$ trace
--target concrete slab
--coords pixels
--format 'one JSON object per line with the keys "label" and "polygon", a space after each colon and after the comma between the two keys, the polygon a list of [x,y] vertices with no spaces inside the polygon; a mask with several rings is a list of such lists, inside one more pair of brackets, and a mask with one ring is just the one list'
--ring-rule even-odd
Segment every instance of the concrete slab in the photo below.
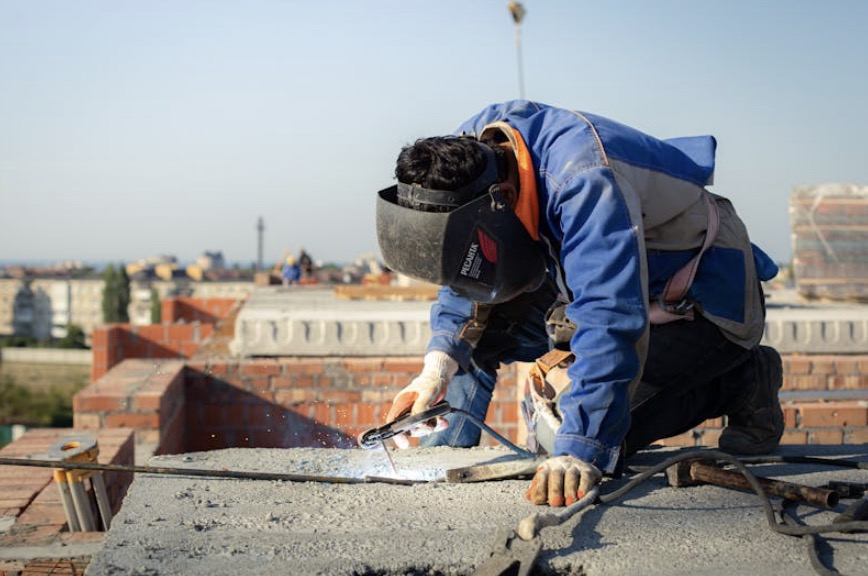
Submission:
{"label": "concrete slab", "polygon": [[[499,527],[514,528],[523,517],[543,509],[525,501],[526,479],[469,484],[425,483],[412,485],[300,483],[209,479],[138,474],[101,550],[95,554],[86,573],[90,576],[126,574],[257,575],[314,574],[328,575],[471,574],[488,557],[495,534]],[[756,495],[710,486],[673,489],[658,475],[615,504],[594,506],[560,526],[543,529],[539,574],[614,575],[715,575],[752,574],[797,576],[813,574],[804,541],[770,531]],[[382,451],[321,449],[236,449],[156,458],[151,463],[161,465],[343,476],[386,475],[389,469]],[[427,479],[439,479],[447,468],[513,457],[501,448],[467,449],[410,449],[393,454],[400,473],[415,472]],[[868,483],[866,470],[774,464],[755,467],[758,474],[819,486],[834,480]],[[868,533],[829,538],[834,553],[824,558],[845,574],[864,574],[868,561]],[[868,462],[866,446],[828,447],[785,447],[781,453],[835,457],[846,456]],[[830,523],[836,512],[800,506],[801,516],[810,524]],[[631,463],[649,465],[677,452],[671,449],[641,453]],[[604,493],[624,483],[620,480],[605,483]]]}
{"label": "concrete slab", "polygon": [[[329,287],[296,289],[277,287],[257,287],[238,314],[230,350],[236,356],[317,356],[344,355],[369,356],[418,356],[423,354],[430,336],[429,312],[431,301],[397,301],[351,300],[336,298]],[[863,353],[868,349],[868,305],[855,303],[807,301],[792,290],[769,291],[766,333],[762,343],[775,347],[783,354],[796,353],[832,354]]]}

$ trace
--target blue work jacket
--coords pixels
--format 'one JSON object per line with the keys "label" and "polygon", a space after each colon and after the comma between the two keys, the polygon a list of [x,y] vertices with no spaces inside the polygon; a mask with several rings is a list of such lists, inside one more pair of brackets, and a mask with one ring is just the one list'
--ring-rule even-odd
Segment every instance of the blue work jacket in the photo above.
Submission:
{"label": "blue work jacket", "polygon": [[[697,253],[704,240],[708,221],[707,194],[715,201],[720,217],[720,230],[712,247],[705,252],[687,297],[696,311],[718,325],[729,339],[749,349],[761,340],[764,322],[758,279],[768,280],[778,272],[770,258],[750,243],[746,229],[727,199],[707,192],[714,170],[715,140],[709,136],[661,140],[603,117],[522,100],[492,105],[459,126],[458,133],[487,137],[498,131],[503,139],[521,138],[531,156],[539,204],[539,237],[546,247],[549,271],[568,303],[567,316],[579,326],[570,343],[576,359],[568,371],[572,383],[558,401],[563,422],[555,438],[554,453],[572,455],[610,472],[615,468],[622,442],[630,426],[629,396],[640,378],[647,349],[650,304],[660,295],[667,280]],[[467,367],[477,340],[467,340],[468,326],[480,324],[477,305],[444,288],[431,312],[432,337],[427,349],[444,351]]]}

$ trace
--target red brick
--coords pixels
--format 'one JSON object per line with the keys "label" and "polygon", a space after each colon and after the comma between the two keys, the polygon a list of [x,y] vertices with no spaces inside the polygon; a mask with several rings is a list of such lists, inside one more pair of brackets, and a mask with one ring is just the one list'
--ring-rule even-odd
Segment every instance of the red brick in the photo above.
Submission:
{"label": "red brick", "polygon": [[374,373],[370,378],[370,384],[374,386],[387,386],[393,383],[395,379],[394,375],[386,373]]}
{"label": "red brick", "polygon": [[355,424],[355,405],[351,404],[345,404],[343,405],[335,405],[335,418],[334,425],[340,428],[345,428]]}
{"label": "red brick", "polygon": [[304,389],[284,389],[278,390],[274,393],[274,397],[277,403],[283,406],[287,406],[296,403],[310,403],[320,400],[318,391],[314,389],[306,388]]}
{"label": "red brick", "polygon": [[374,372],[381,372],[384,368],[384,360],[376,358],[367,358],[363,359],[346,359],[341,363],[346,370],[355,374],[360,374]]}
{"label": "red brick", "polygon": [[809,436],[811,444],[832,445],[838,445],[843,444],[844,432],[840,429],[816,429],[811,431]]}
{"label": "red brick", "polygon": [[107,414],[105,417],[105,425],[110,428],[119,427],[127,427],[139,430],[148,429],[157,429],[159,426],[159,414],[119,413],[121,414]]}
{"label": "red brick", "polygon": [[102,394],[94,392],[89,392],[87,388],[80,393],[73,396],[73,407],[75,412],[106,412],[126,410],[129,405],[129,400],[126,394]]}
{"label": "red brick", "polygon": [[234,372],[230,368],[230,364],[224,361],[213,361],[208,363],[205,373],[208,375],[223,375],[228,374]]}
{"label": "red brick", "polygon": [[379,422],[377,418],[377,407],[370,404],[358,404],[356,408],[357,412],[356,417],[356,424],[361,426],[372,427],[379,425]]}
{"label": "red brick", "polygon": [[104,348],[108,347],[109,333],[111,329],[103,328],[95,328],[92,334],[92,349],[99,348]]}
{"label": "red brick", "polygon": [[271,386],[273,389],[290,388],[295,387],[295,378],[288,376],[275,376],[271,378]]}
{"label": "red brick", "polygon": [[810,374],[825,375],[835,374],[836,366],[834,357],[827,356],[823,355],[824,356],[815,356],[811,357],[811,365]]}
{"label": "red brick", "polygon": [[787,388],[793,390],[826,390],[826,375],[813,375],[790,376],[786,381],[788,384]]}
{"label": "red brick", "polygon": [[782,436],[781,444],[786,445],[804,445],[808,443],[808,432],[804,430],[785,430]]}
{"label": "red brick", "polygon": [[334,414],[335,412],[334,407],[322,402],[319,402],[314,405],[315,409],[315,420],[319,423],[329,425],[334,419]]}
{"label": "red brick", "polygon": [[408,374],[415,375],[422,371],[423,365],[423,360],[419,357],[415,357],[413,358],[386,358],[383,363],[382,368],[385,372],[396,373],[403,372]]}
{"label": "red brick", "polygon": [[360,401],[364,403],[368,403],[391,402],[400,390],[398,386],[393,390],[362,390]]}
{"label": "red brick", "polygon": [[318,374],[324,371],[323,360],[295,359],[281,359],[280,365],[284,374],[294,375],[295,374]]}
{"label": "red brick", "polygon": [[67,520],[63,507],[60,503],[54,504],[34,504],[27,507],[18,519],[18,524],[37,525],[56,525],[61,526],[66,524]]}
{"label": "red brick", "polygon": [[785,428],[795,428],[797,424],[798,405],[790,403],[782,405],[784,417]]}
{"label": "red brick", "polygon": [[784,373],[792,375],[800,375],[809,374],[811,365],[809,358],[801,355],[785,355],[782,359]]}
{"label": "red brick", "polygon": [[92,430],[100,429],[102,426],[102,415],[98,414],[91,414],[74,412],[73,423],[75,429]]}
{"label": "red brick", "polygon": [[295,387],[302,388],[309,388],[314,387],[315,383],[314,376],[310,375],[299,375],[295,377]]}
{"label": "red brick", "polygon": [[253,391],[266,390],[270,390],[271,388],[270,377],[266,375],[254,375],[252,376],[244,376],[244,380],[247,382],[248,388]]}
{"label": "red brick", "polygon": [[29,505],[31,501],[31,497],[13,497],[5,495],[0,500],[0,509],[7,509],[12,508],[21,509],[25,508]]}
{"label": "red brick", "polygon": [[234,403],[227,406],[224,417],[226,426],[239,427],[243,426],[249,422],[248,417],[248,405]]}
{"label": "red brick", "polygon": [[361,399],[361,391],[348,391],[332,390],[322,399],[325,401],[333,404],[352,403],[358,403]]}
{"label": "red brick", "polygon": [[868,425],[868,404],[859,402],[820,403],[804,404],[800,406],[801,426],[808,427],[851,426],[863,426]]}
{"label": "red brick", "polygon": [[860,357],[856,356],[835,356],[836,373],[842,375],[854,374],[857,375],[860,373],[859,366],[860,368]]}
{"label": "red brick", "polygon": [[829,377],[828,382],[828,388],[832,390],[862,390],[868,387],[868,373],[864,374],[839,374]]}
{"label": "red brick", "polygon": [[244,362],[240,366],[240,374],[245,375],[278,375],[281,371],[281,366],[276,360],[270,359],[256,359]]}
{"label": "red brick", "polygon": [[854,445],[861,444],[868,444],[868,428],[864,427],[854,428],[846,431],[845,436],[845,443]]}
{"label": "red brick", "polygon": [[160,409],[165,392],[157,392],[137,393],[132,398],[132,410],[137,412],[146,411],[156,411]]}

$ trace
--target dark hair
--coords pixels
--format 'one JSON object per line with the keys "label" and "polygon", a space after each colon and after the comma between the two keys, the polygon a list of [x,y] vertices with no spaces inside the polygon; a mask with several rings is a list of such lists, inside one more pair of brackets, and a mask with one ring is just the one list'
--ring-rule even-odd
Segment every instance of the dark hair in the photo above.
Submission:
{"label": "dark hair", "polygon": [[[403,147],[396,162],[395,176],[400,183],[414,184],[434,190],[451,191],[471,183],[479,177],[486,168],[487,158],[478,141],[470,137],[447,136],[440,136],[420,139],[411,145]],[[495,146],[493,148],[497,160],[499,179],[506,173],[506,162],[502,150]],[[431,210],[433,208],[413,205],[415,209]]]}

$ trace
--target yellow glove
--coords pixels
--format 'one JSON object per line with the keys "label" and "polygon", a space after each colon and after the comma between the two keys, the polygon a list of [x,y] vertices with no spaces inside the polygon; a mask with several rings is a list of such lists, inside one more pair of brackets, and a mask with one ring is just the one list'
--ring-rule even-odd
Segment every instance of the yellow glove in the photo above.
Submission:
{"label": "yellow glove", "polygon": [[601,480],[603,474],[596,466],[571,456],[565,455],[549,458],[538,467],[525,497],[535,504],[540,505],[547,504],[554,507],[568,506],[579,500]]}
{"label": "yellow glove", "polygon": [[[425,355],[423,371],[407,386],[397,394],[386,417],[387,424],[408,413],[417,414],[424,411],[441,401],[445,397],[447,386],[459,368],[457,362],[444,352],[438,351],[431,351]],[[413,436],[423,436],[446,428],[447,424],[444,419],[438,418],[435,426],[421,423],[409,433]],[[395,444],[400,448],[405,448],[410,445],[406,434],[400,434],[393,437]]]}

